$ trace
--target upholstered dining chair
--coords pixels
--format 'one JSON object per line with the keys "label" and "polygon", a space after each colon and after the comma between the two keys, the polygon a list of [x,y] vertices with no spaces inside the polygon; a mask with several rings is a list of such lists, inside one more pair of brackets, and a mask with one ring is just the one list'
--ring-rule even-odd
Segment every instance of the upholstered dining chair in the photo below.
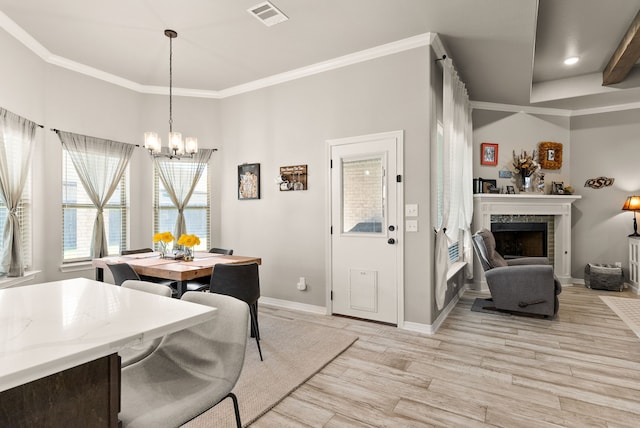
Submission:
{"label": "upholstered dining chair", "polygon": [[[159,345],[162,338],[158,338],[148,342],[144,343],[139,346],[125,348],[118,353],[121,358],[121,367],[125,367],[141,360],[151,354]],[[172,296],[173,291],[170,287],[160,284],[151,282],[136,280],[125,280],[121,285],[122,288],[126,288],[154,294],[161,296],[168,297]]]}
{"label": "upholstered dining chair", "polygon": [[128,263],[115,263],[113,264],[107,264],[107,265],[113,276],[115,285],[122,285],[123,282],[127,280],[142,280],[159,284],[165,285],[169,287],[173,290],[173,295],[177,294],[177,287],[174,281],[155,278],[151,281],[147,281],[149,278],[145,277],[141,278],[133,268]]}
{"label": "upholstered dining chair", "polygon": [[150,356],[121,370],[121,410],[119,417],[125,428],[156,427],[178,427],[216,405],[226,398],[232,398],[237,428],[242,427],[237,398],[232,391],[239,377],[244,363],[249,319],[249,310],[244,302],[229,296],[209,293],[187,292],[182,296],[182,300],[218,308],[216,318],[190,328],[165,336],[160,345]]}
{"label": "upholstered dining chair", "polygon": [[141,278],[129,264],[125,263],[116,263],[114,264],[107,264],[107,265],[113,276],[115,286],[116,285],[122,285],[123,282],[127,280],[140,280]]}
{"label": "upholstered dining chair", "polygon": [[[186,287],[186,291],[204,291],[209,289],[210,282],[211,278],[210,276],[205,276],[188,281]],[[233,249],[211,248],[208,253],[214,253],[224,255],[233,255]]]}
{"label": "upholstered dining chair", "polygon": [[486,281],[490,291],[495,309],[516,313],[521,313],[541,315],[551,318],[557,314],[559,307],[558,295],[562,290],[560,283],[554,274],[553,268],[545,257],[525,257],[506,260],[496,251],[495,239],[491,231],[483,229],[473,235],[472,240],[476,254],[484,271]]}
{"label": "upholstered dining chair", "polygon": [[259,272],[257,263],[250,263],[246,264],[217,264],[214,268],[211,276],[210,293],[224,294],[229,295],[246,302],[250,309],[251,327],[252,334],[255,338],[261,361],[263,361],[260,343],[260,337],[257,313],[258,305],[258,300],[260,296]]}

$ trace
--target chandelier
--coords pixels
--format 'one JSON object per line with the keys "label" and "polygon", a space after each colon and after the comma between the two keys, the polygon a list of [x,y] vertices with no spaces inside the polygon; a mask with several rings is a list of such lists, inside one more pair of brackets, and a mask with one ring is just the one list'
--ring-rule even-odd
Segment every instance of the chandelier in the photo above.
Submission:
{"label": "chandelier", "polygon": [[197,138],[192,137],[188,137],[183,141],[181,133],[173,131],[172,108],[172,40],[177,37],[177,32],[173,30],[168,29],[163,32],[169,39],[170,44],[169,57],[169,140],[168,144],[169,154],[162,154],[161,139],[156,132],[144,132],[144,147],[149,150],[150,154],[155,157],[163,156],[171,159],[176,158],[178,159],[186,154],[192,157],[198,150]]}

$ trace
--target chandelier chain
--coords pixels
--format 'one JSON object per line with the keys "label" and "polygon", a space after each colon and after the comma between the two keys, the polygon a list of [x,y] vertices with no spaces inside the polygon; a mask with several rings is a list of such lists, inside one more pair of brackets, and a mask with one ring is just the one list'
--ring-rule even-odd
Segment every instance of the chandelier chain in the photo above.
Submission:
{"label": "chandelier chain", "polygon": [[169,36],[170,44],[169,67],[169,128],[170,134],[172,131],[172,125],[173,121],[172,118],[172,42],[173,38]]}

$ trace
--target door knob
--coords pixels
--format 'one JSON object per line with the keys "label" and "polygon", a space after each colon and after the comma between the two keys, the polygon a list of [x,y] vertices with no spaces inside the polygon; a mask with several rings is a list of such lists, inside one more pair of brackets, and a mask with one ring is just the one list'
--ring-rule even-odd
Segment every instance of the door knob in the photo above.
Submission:
{"label": "door knob", "polygon": [[396,242],[394,238],[389,238],[387,242],[389,243],[387,244],[395,244],[395,242]]}

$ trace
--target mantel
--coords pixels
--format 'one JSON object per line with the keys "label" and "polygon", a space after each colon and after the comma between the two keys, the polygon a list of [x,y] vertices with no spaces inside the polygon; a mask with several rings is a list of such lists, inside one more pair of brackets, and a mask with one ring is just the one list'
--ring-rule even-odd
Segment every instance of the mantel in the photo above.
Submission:
{"label": "mantel", "polygon": [[[555,242],[554,253],[554,271],[561,283],[568,284],[572,283],[571,270],[571,206],[574,201],[581,199],[581,195],[549,195],[533,193],[523,193],[519,194],[478,194],[474,195],[473,231],[485,228],[491,230],[491,215],[554,215]],[[475,284],[485,289],[484,276],[481,270],[474,269]]]}

